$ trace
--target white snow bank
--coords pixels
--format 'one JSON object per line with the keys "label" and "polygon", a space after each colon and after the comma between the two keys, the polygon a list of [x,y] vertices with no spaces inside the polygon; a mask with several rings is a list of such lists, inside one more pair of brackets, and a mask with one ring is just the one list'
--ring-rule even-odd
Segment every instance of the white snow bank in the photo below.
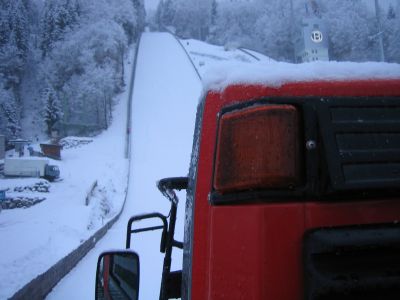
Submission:
{"label": "white snow bank", "polygon": [[192,39],[185,40],[180,40],[183,46],[189,55],[196,68],[202,77],[208,67],[212,66],[219,62],[239,62],[248,64],[260,61],[267,62],[272,60],[268,57],[255,51],[246,49],[242,52],[241,48],[234,49],[236,48],[229,49],[225,47],[221,46],[211,45],[205,42],[200,41]]}
{"label": "white snow bank", "polygon": [[257,63],[249,64],[237,62],[230,62],[226,63],[215,63],[204,73],[203,80],[203,86],[205,90],[215,90],[220,91],[233,84],[261,84],[272,87],[279,87],[286,83],[291,82],[324,81],[357,80],[378,79],[400,79],[400,64],[381,63],[371,62],[364,63],[342,62],[316,62],[300,64],[294,64],[279,62]]}

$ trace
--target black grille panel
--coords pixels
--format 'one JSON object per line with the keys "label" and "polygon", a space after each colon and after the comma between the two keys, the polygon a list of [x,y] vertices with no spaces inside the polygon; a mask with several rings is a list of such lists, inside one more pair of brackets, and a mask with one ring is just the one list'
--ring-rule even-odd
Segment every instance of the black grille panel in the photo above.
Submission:
{"label": "black grille panel", "polygon": [[390,185],[393,181],[393,185],[396,185],[398,182],[400,166],[400,163],[361,163],[357,164],[343,164],[343,170],[344,178],[346,183],[355,184],[359,183],[361,184],[365,183],[370,183],[378,185],[383,183],[385,185]]}
{"label": "black grille panel", "polygon": [[378,122],[380,123],[385,122],[389,122],[398,120],[400,113],[400,107],[394,106],[388,107],[374,106],[364,107],[370,100],[366,99],[364,103],[360,103],[360,106],[348,107],[332,107],[331,110],[332,121],[336,123],[345,122],[354,122],[359,123],[374,122],[372,123]]}
{"label": "black grille panel", "polygon": [[400,227],[393,225],[382,226],[376,227],[349,227],[322,229],[318,229],[306,234],[304,242],[305,294],[305,300],[356,299],[370,300],[387,299],[400,299]]}
{"label": "black grille panel", "polygon": [[400,188],[400,99],[394,98],[342,99],[321,100],[319,111],[319,117],[331,181],[334,190],[361,189]]}

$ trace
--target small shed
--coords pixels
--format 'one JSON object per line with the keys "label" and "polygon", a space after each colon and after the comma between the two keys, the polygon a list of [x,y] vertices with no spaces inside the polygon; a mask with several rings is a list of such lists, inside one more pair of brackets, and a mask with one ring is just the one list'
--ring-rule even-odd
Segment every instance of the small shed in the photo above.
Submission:
{"label": "small shed", "polygon": [[40,144],[41,150],[44,156],[58,160],[61,160],[61,153],[62,145],[56,144]]}

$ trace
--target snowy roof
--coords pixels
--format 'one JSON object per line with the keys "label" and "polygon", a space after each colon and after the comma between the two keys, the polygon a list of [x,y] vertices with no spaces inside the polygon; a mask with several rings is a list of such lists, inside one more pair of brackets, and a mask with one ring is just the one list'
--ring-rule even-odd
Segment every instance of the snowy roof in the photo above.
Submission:
{"label": "snowy roof", "polygon": [[369,62],[364,63],[344,62],[317,62],[298,64],[279,62],[273,62],[252,64],[236,62],[222,63],[210,67],[205,73],[203,79],[203,86],[205,90],[224,90],[228,85],[239,84],[260,84],[272,87],[279,87],[286,83],[293,82],[326,81],[357,80],[380,79],[400,79],[400,64]]}

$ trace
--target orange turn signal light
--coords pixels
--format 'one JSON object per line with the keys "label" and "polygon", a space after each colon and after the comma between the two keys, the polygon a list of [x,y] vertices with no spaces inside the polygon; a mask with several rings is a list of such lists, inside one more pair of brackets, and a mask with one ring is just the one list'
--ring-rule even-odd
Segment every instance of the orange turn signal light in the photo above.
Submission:
{"label": "orange turn signal light", "polygon": [[222,193],[258,189],[285,189],[297,185],[300,177],[300,144],[299,113],[294,105],[261,105],[225,113],[220,117],[219,124],[213,186],[216,191]]}

